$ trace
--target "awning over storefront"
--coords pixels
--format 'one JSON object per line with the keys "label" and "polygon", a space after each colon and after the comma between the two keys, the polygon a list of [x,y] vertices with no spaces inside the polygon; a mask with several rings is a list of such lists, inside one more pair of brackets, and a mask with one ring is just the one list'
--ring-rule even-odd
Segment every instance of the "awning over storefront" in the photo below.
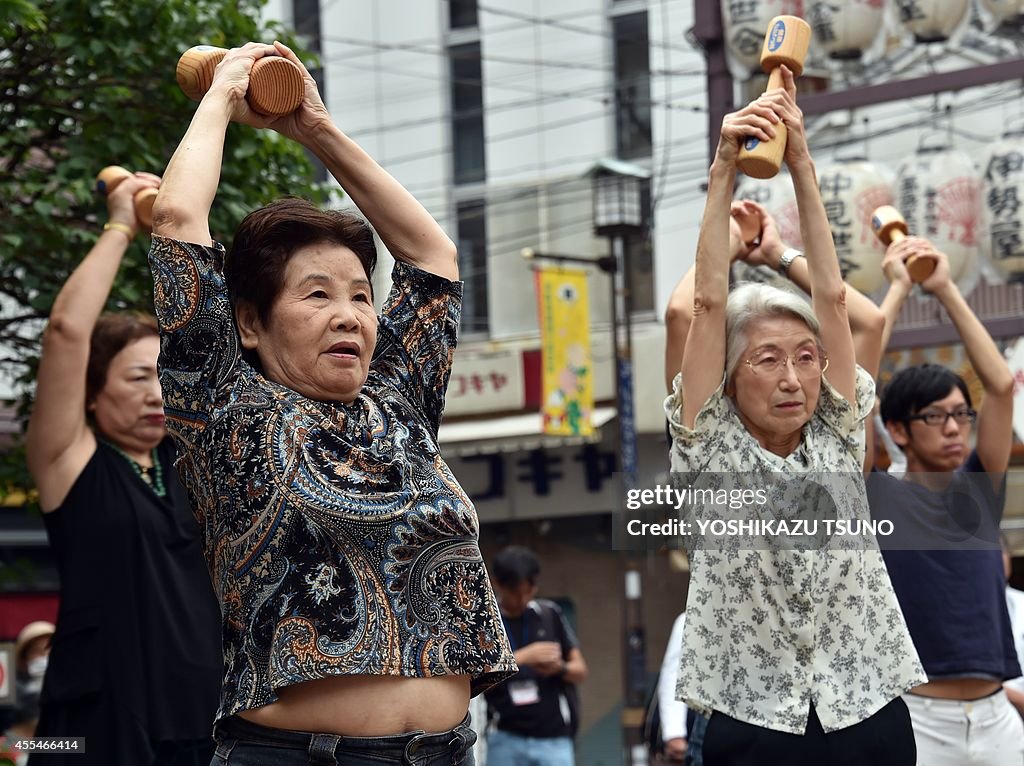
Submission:
{"label": "awning over storefront", "polygon": [[542,433],[542,417],[539,412],[449,423],[442,423],[439,432],[439,440],[443,451],[447,454],[456,454],[462,456],[503,452],[527,451],[539,448],[551,448],[598,442],[602,440],[601,428],[615,417],[616,411],[614,407],[596,407],[591,419],[595,430],[591,436],[551,436]]}

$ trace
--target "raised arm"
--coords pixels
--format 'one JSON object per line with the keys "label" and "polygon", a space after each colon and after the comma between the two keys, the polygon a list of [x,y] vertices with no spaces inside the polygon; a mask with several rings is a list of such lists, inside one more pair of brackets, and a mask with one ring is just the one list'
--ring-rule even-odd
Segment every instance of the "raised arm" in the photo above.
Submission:
{"label": "raised arm", "polygon": [[780,105],[780,112],[789,132],[784,158],[792,177],[799,214],[802,239],[805,244],[812,305],[821,327],[821,334],[829,361],[829,368],[825,375],[839,393],[856,408],[855,379],[856,358],[847,309],[846,287],[843,281],[829,223],[821,198],[814,166],[806,140],[802,113],[795,103],[796,86],[792,73],[783,65],[784,89],[766,93],[761,99],[775,99]]}
{"label": "raised arm", "polygon": [[[670,297],[665,313],[666,335],[665,368],[666,389],[671,394],[673,378],[680,372],[682,359],[693,314],[694,285],[695,267],[691,266],[674,289]],[[736,218],[749,214],[749,207],[755,203],[745,200],[732,202],[729,226],[729,249],[733,261],[742,256],[750,247],[743,239],[740,225]]]}
{"label": "raised arm", "polygon": [[391,254],[396,258],[424,270],[454,281],[459,278],[455,245],[428,212],[404,187],[333,123],[316,90],[316,83],[295,53],[281,43],[275,43],[279,54],[288,58],[302,69],[306,82],[306,99],[294,113],[271,125],[274,129],[299,142],[319,158],[370,222]]}
{"label": "raised arm", "polygon": [[881,348],[883,353],[888,347],[892,332],[906,299],[912,291],[913,283],[905,265],[905,259],[920,248],[923,241],[915,237],[907,237],[891,244],[887,249],[882,262],[882,270],[890,285],[880,306],[885,322],[881,340]]}
{"label": "raised arm", "polygon": [[86,375],[92,331],[104,307],[124,254],[139,228],[134,209],[133,195],[142,189],[159,187],[161,179],[148,173],[136,173],[119,184],[107,197],[109,224],[85,258],[68,279],[56,297],[43,338],[34,409],[29,422],[27,441],[27,463],[39,490],[42,509],[50,512],[59,506],[95,450],[96,442],[86,420]]}
{"label": "raised arm", "polygon": [[[847,308],[850,329],[852,333],[857,363],[876,378],[882,350],[881,339],[885,318],[878,306],[870,299],[846,283]],[[747,206],[759,216],[761,234],[757,245],[742,257],[749,265],[764,265],[779,272],[781,257],[788,248],[782,241],[775,219],[761,206],[753,202],[748,202]],[[796,257],[790,263],[784,275],[805,293],[811,294],[810,274],[805,257]]]}
{"label": "raised arm", "polygon": [[212,244],[208,220],[219,182],[227,126],[232,120],[262,128],[271,125],[276,119],[259,115],[250,109],[245,98],[252,66],[260,58],[278,53],[274,46],[258,43],[249,43],[242,47],[231,50],[217,67],[211,86],[200,103],[186,132],[165,170],[162,185],[153,208],[154,233],[161,236],[202,245]]}
{"label": "raised arm", "polygon": [[693,316],[683,353],[681,370],[684,389],[682,407],[682,424],[693,429],[697,414],[721,383],[725,368],[726,337],[725,310],[728,293],[728,277],[730,260],[729,235],[731,200],[736,172],[736,161],[741,143],[750,135],[766,141],[774,135],[773,125],[778,123],[777,106],[759,99],[723,119],[719,144],[710,169],[706,204],[697,246],[694,281]]}
{"label": "raised arm", "polygon": [[988,473],[1003,473],[1008,465],[1013,441],[1013,377],[1002,354],[984,326],[971,309],[950,276],[948,257],[926,240],[920,239],[920,251],[937,258],[935,271],[921,285],[922,290],[932,294],[940,301],[957,330],[971,364],[983,387],[985,396],[978,414],[976,448],[982,464]]}

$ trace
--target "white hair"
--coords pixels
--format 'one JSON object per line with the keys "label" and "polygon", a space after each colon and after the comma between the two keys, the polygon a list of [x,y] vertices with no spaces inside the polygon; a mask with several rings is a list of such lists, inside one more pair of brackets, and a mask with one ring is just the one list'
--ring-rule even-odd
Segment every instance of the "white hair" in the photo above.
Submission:
{"label": "white hair", "polygon": [[809,304],[797,293],[771,285],[761,283],[745,282],[735,287],[729,294],[726,307],[726,373],[730,378],[740,363],[748,344],[747,330],[752,323],[762,319],[776,317],[792,317],[805,323],[814,335],[817,343],[821,347],[820,325]]}

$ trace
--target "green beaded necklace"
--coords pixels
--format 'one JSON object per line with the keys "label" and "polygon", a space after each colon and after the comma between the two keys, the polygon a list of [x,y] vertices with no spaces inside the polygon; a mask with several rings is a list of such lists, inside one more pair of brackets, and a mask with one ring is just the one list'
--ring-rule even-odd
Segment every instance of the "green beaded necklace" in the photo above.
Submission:
{"label": "green beaded necklace", "polygon": [[162,466],[155,448],[151,450],[151,457],[153,465],[151,469],[144,468],[118,446],[106,440],[101,440],[122,456],[130,465],[138,477],[149,486],[156,495],[161,498],[166,496],[166,487],[164,483]]}

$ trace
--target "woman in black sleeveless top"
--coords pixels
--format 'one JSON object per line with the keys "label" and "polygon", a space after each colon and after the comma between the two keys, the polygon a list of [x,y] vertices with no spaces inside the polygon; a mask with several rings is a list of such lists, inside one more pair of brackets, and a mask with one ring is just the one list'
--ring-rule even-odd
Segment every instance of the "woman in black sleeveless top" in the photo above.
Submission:
{"label": "woman in black sleeveless top", "polygon": [[157,176],[138,174],[122,182],[108,197],[110,220],[95,246],[65,284],[54,303],[43,343],[35,407],[28,429],[28,458],[62,581],[60,609],[42,694],[38,737],[85,737],[85,752],[66,757],[55,750],[32,756],[31,763],[89,765],[208,764],[212,754],[211,730],[221,682],[220,614],[201,552],[198,528],[173,464],[174,448],[166,438],[160,386],[157,378],[158,332],[154,319],[125,314],[100,316],[121,260],[138,228],[132,196],[141,189],[160,185]]}

